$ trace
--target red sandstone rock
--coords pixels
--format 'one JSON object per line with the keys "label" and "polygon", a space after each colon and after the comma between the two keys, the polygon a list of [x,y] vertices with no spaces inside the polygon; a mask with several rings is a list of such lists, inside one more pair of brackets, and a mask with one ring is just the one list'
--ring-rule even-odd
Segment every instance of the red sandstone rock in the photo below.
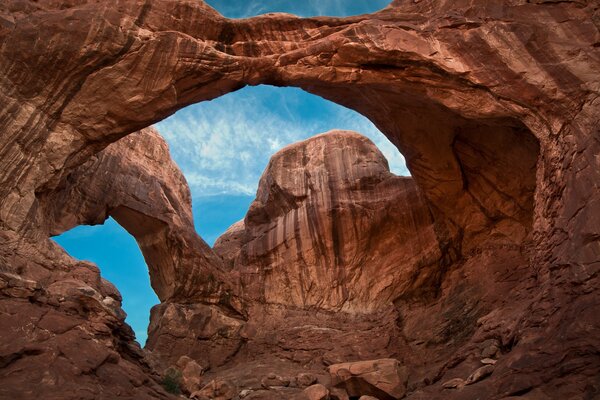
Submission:
{"label": "red sandstone rock", "polygon": [[349,396],[354,397],[365,395],[375,396],[381,400],[391,400],[403,398],[406,393],[406,388],[408,380],[408,369],[404,366],[400,366],[398,361],[394,359],[383,359],[381,360],[376,360],[337,364],[330,366],[328,370],[331,374],[332,384],[345,389]]}
{"label": "red sandstone rock", "polygon": [[166,364],[173,364],[182,356],[188,356],[203,363],[208,367],[217,367],[224,364],[237,354],[243,344],[243,338],[239,335],[245,321],[228,315],[218,306],[199,304],[182,304],[169,302],[161,304],[152,308],[146,348],[150,350]]}
{"label": "red sandstone rock", "polygon": [[465,384],[466,385],[470,385],[480,381],[486,378],[493,373],[494,369],[494,365],[486,365],[482,367],[481,367],[476,370],[466,379]]}
{"label": "red sandstone rock", "polygon": [[192,215],[190,190],[181,172],[170,157],[168,146],[162,137],[151,127],[128,136],[109,146],[86,163],[70,172],[56,190],[40,196],[46,218],[46,228],[51,235],[57,235],[77,225],[103,223],[110,215],[136,239],[148,263],[152,287],[162,301],[182,299],[188,301],[197,296],[207,303],[216,303],[226,296],[227,288],[219,277],[222,267],[219,259],[195,232]]}
{"label": "red sandstone rock", "polygon": [[463,389],[461,388],[465,386],[465,380],[461,378],[454,378],[447,381],[442,384],[442,387],[446,389]]}
{"label": "red sandstone rock", "polygon": [[440,255],[429,208],[412,179],[408,177],[398,177],[390,173],[385,158],[370,140],[354,132],[334,131],[286,147],[272,157],[260,181],[256,198],[243,222],[234,224],[215,244],[214,249],[231,267],[239,280],[238,294],[262,303],[272,303],[305,308],[313,307],[351,312],[370,312],[392,304],[396,298],[435,290],[439,282],[435,279]]}
{"label": "red sandstone rock", "polygon": [[308,400],[329,400],[329,390],[324,386],[320,384],[316,384],[304,389],[302,398]]}
{"label": "red sandstone rock", "polygon": [[205,369],[196,362],[187,356],[181,356],[177,362],[176,366],[181,373],[181,381],[183,389],[188,393],[194,393],[202,388],[202,376]]}
{"label": "red sandstone rock", "polygon": [[[386,309],[383,319],[248,305],[247,337],[252,338],[239,360],[271,354],[348,356],[326,340],[353,343],[347,351],[359,358],[366,339],[352,338],[352,317],[360,322],[362,338],[373,337],[374,329],[389,341],[366,352],[397,351],[411,371],[408,398],[497,398],[528,393],[531,397],[592,398],[598,395],[600,328],[598,293],[600,181],[598,116],[600,112],[599,11],[596,2],[507,1],[502,3],[478,1],[395,0],[387,9],[372,16],[302,19],[282,14],[228,21],[201,2],[184,0],[124,1],[10,0],[0,3],[0,271],[0,397],[163,398],[168,396],[158,385],[118,308],[119,298],[93,265],[74,261],[47,238],[55,221],[53,198],[70,186],[67,177],[109,144],[160,119],[190,103],[210,99],[249,84],[296,85],[367,115],[403,152],[415,182],[430,208],[442,261],[425,276],[437,291],[396,299],[396,315]],[[172,269],[151,269],[155,287],[173,300],[161,309],[185,300],[238,315],[244,304],[219,303],[229,284],[224,278],[209,286],[206,272],[220,269],[204,261],[197,270],[183,263]],[[481,355],[480,344],[497,339],[501,356],[491,377],[457,391],[444,391],[436,382],[472,373]],[[157,246],[170,252],[183,249],[166,243],[151,225],[142,224],[139,235],[157,239]],[[186,257],[168,255],[178,260],[211,259],[208,249],[194,244]],[[78,215],[81,205],[76,205],[73,217],[61,216],[58,221],[91,222]],[[281,321],[290,314],[298,325],[289,328]],[[308,321],[316,322],[306,332],[292,333]],[[189,268],[199,274],[180,274],[180,268]],[[145,216],[161,214],[162,205]],[[277,327],[272,335],[260,327]],[[328,348],[314,347],[319,340]]]}
{"label": "red sandstone rock", "polygon": [[221,380],[213,380],[200,390],[192,394],[191,397],[192,399],[201,400],[230,400],[234,399],[238,395],[238,391],[235,385],[229,381]]}

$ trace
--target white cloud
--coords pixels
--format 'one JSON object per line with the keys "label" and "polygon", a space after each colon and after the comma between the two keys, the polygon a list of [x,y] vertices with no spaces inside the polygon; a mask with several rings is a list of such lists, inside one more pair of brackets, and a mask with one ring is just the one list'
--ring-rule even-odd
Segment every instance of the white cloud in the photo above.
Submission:
{"label": "white cloud", "polygon": [[250,2],[239,0],[206,0],[207,3],[224,15],[233,18],[241,18],[250,17],[271,12],[285,12],[295,14],[299,16],[346,16],[377,11],[387,6],[391,0],[307,0],[301,1],[271,0],[266,0]]}
{"label": "white cloud", "polygon": [[222,194],[234,195],[239,194],[254,195],[259,179],[271,156],[284,146],[307,138],[331,129],[353,129],[371,138],[389,161],[392,172],[408,175],[402,155],[369,120],[357,113],[296,89],[284,88],[259,87],[247,88],[212,101],[190,106],[158,124],[157,128],[169,143],[172,156],[186,176],[194,197]]}

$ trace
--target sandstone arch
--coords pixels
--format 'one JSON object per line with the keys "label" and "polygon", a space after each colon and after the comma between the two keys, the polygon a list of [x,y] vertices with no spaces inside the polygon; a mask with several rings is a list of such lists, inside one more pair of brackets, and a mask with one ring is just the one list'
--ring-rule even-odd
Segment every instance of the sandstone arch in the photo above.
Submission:
{"label": "sandstone arch", "polygon": [[[223,283],[221,279],[207,280],[208,275],[218,275],[221,268],[221,261],[195,232],[191,208],[191,195],[183,174],[170,158],[167,144],[153,128],[147,128],[120,140],[99,153],[86,163],[71,171],[58,189],[45,195],[43,202],[46,206],[44,213],[47,217],[49,234],[57,235],[77,225],[98,224],[111,216],[137,240],[148,265],[152,287],[162,301],[177,299],[190,299],[192,292],[208,302],[217,302],[227,289],[217,286]],[[132,182],[138,182],[139,188],[132,187]],[[199,288],[207,284],[206,292]]]}
{"label": "sandstone arch", "polygon": [[[564,395],[598,391],[591,377],[597,374],[597,296],[599,175],[598,106],[598,10],[595,2],[507,2],[501,5],[473,2],[394,1],[387,9],[366,17],[300,19],[282,14],[237,21],[226,20],[201,2],[171,1],[55,2],[11,1],[0,6],[1,112],[0,231],[2,270],[20,279],[5,278],[6,287],[30,287],[24,296],[41,302],[43,289],[76,274],[64,266],[71,263],[44,239],[48,236],[44,199],[50,198],[72,169],[118,138],[149,125],[190,103],[210,99],[248,84],[294,85],[355,109],[374,121],[402,151],[415,178],[435,210],[440,241],[448,244],[448,263],[496,260],[499,246],[509,247],[507,265],[515,264],[518,280],[510,299],[503,298],[486,317],[470,311],[468,290],[451,290],[458,277],[445,279],[448,295],[436,311],[470,315],[466,325],[477,327],[469,344],[493,335],[511,352],[492,379],[479,387],[486,396],[501,396],[543,386],[548,390],[558,386]],[[498,145],[512,149],[501,157],[494,151],[491,158],[523,178],[518,184],[504,179],[496,189],[478,177],[500,176],[486,157],[489,150]],[[469,329],[452,322],[433,338],[447,340]],[[22,346],[18,351],[6,350],[6,359],[45,357]],[[404,324],[419,333],[418,321],[426,309],[416,305]],[[423,382],[436,382],[454,363],[438,363]],[[29,308],[22,300],[15,300],[3,291],[8,309]],[[106,339],[118,347],[127,342],[127,335],[111,334]],[[530,170],[537,157],[535,192],[531,209],[532,184]],[[92,270],[86,282],[103,291]],[[529,377],[525,383],[516,385],[515,373]],[[466,212],[456,216],[457,207],[448,207],[448,198]],[[560,370],[560,364],[573,365],[566,376]],[[482,155],[472,152],[485,147]]]}

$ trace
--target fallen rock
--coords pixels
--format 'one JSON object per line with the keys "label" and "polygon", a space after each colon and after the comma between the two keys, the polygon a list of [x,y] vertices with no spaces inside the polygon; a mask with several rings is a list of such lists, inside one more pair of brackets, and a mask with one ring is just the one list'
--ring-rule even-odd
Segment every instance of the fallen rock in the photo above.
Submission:
{"label": "fallen rock", "polygon": [[489,358],[485,358],[481,360],[481,363],[487,365],[495,365],[497,361],[497,360]]}
{"label": "fallen rock", "polygon": [[288,378],[279,376],[274,373],[271,373],[261,379],[261,383],[262,387],[266,388],[275,387],[286,387],[290,385],[290,379]]}
{"label": "fallen rock", "polygon": [[300,373],[295,377],[294,381],[296,386],[299,387],[307,387],[312,385],[316,383],[318,378],[314,375],[310,373],[306,373],[302,372],[304,373]]}
{"label": "fallen rock", "polygon": [[459,389],[465,386],[465,382],[464,379],[460,378],[455,378],[447,381],[442,384],[442,387],[446,389]]}
{"label": "fallen rock", "polygon": [[333,400],[349,400],[349,398],[348,394],[344,389],[335,387],[330,388],[330,398]]}
{"label": "fallen rock", "polygon": [[191,397],[192,399],[203,400],[232,400],[237,396],[238,392],[237,387],[231,382],[227,380],[215,379],[210,382],[200,390],[192,394]]}
{"label": "fallen rock", "polygon": [[494,370],[494,366],[492,365],[486,365],[482,367],[481,367],[476,370],[469,376],[465,382],[465,385],[469,385],[477,382],[487,377],[492,374]]}
{"label": "fallen rock", "polygon": [[359,397],[359,400],[380,400],[375,397],[367,395],[366,395]]}
{"label": "fallen rock", "polygon": [[486,358],[491,358],[495,356],[499,352],[500,348],[500,343],[495,339],[491,339],[482,343],[481,348],[481,357],[485,359]]}
{"label": "fallen rock", "polygon": [[335,364],[328,368],[332,381],[332,385],[345,389],[350,397],[357,397],[363,395],[369,395],[374,396],[382,400],[392,400],[402,398],[406,393],[408,378],[408,371],[406,367],[400,365],[399,361],[394,359],[381,359],[374,360]]}
{"label": "fallen rock", "polygon": [[303,393],[303,397],[307,400],[326,400],[330,399],[329,395],[329,391],[324,385],[320,384],[315,384],[304,389]]}
{"label": "fallen rock", "polygon": [[176,365],[181,372],[181,379],[182,389],[187,393],[192,393],[196,392],[202,388],[202,376],[204,372],[204,368],[199,365],[196,361],[187,356],[181,356]]}

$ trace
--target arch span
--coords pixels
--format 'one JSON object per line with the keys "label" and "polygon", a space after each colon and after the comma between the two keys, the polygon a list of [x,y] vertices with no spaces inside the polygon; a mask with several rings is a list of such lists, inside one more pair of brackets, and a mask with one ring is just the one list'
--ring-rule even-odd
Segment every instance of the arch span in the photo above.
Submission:
{"label": "arch span", "polygon": [[[0,223],[3,242],[0,257],[12,277],[6,281],[29,289],[6,291],[46,304],[36,281],[48,287],[73,274],[52,258],[60,255],[45,241],[56,220],[47,221],[48,202],[70,173],[112,142],[168,116],[188,104],[208,100],[247,85],[268,84],[300,87],[356,109],[376,123],[403,151],[411,171],[434,210],[438,236],[447,255],[441,296],[434,314],[445,321],[423,318],[433,310],[412,299],[399,299],[398,305],[409,313],[396,320],[410,346],[420,346],[414,333],[435,332],[425,343],[434,346],[467,341],[453,360],[465,360],[477,343],[493,336],[507,356],[483,384],[467,386],[461,396],[500,397],[529,390],[529,385],[514,387],[515,375],[531,377],[534,384],[565,398],[574,392],[597,394],[597,385],[584,386],[599,370],[594,332],[599,325],[597,308],[598,216],[600,170],[598,166],[598,32],[595,3],[554,2],[490,4],[397,0],[379,13],[355,17],[302,19],[284,15],[264,16],[238,21],[225,19],[202,2],[173,0],[149,1],[114,1],[102,2],[15,1],[2,8],[0,63],[2,141],[0,145]],[[432,370],[414,387],[441,379],[448,368],[469,368],[434,357],[414,362]],[[515,183],[501,178],[497,164],[524,178]],[[566,377],[561,365],[591,365],[587,370],[572,368]],[[128,335],[108,334],[114,343],[128,343]],[[32,307],[5,294],[13,308]],[[29,353],[23,345],[11,362]],[[123,332],[114,320],[108,332]],[[490,151],[496,146],[506,146],[507,152]],[[532,194],[531,175],[535,176],[536,192]],[[474,271],[466,281],[460,271]],[[536,173],[529,172],[537,157]],[[489,177],[500,180],[493,188]],[[113,320],[103,313],[101,321]]]}

